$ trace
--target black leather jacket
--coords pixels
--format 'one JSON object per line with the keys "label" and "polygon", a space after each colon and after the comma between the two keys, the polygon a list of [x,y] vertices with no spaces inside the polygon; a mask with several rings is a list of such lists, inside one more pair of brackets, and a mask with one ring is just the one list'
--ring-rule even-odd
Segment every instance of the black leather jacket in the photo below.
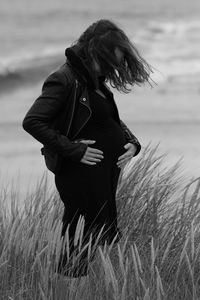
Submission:
{"label": "black leather jacket", "polygon": [[[47,146],[59,155],[60,158],[68,159],[79,162],[86,151],[87,145],[80,142],[76,139],[77,134],[90,118],[91,114],[90,102],[88,94],[87,76],[80,69],[80,61],[76,61],[74,64],[74,59],[70,57],[66,63],[48,77],[43,84],[41,95],[37,98],[27,113],[22,123],[24,129],[42,144]],[[137,147],[136,155],[140,152],[141,146],[139,142],[121,119],[120,121],[118,110],[111,91],[102,82],[102,88],[114,105],[115,111],[114,113],[115,119],[123,128],[126,141],[135,144]],[[79,65],[79,69],[78,71],[75,64]]]}

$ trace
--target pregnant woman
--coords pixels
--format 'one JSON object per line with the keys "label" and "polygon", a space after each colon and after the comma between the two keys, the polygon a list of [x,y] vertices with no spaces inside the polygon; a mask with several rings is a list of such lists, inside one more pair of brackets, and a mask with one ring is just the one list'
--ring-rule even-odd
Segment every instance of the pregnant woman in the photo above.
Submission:
{"label": "pregnant woman", "polygon": [[[121,236],[117,226],[117,217],[115,197],[120,170],[131,158],[139,153],[141,146],[137,139],[120,119],[117,107],[112,93],[106,85],[107,81],[116,89],[123,92],[129,92],[128,86],[138,85],[149,81],[151,69],[121,29],[109,20],[100,20],[89,26],[75,44],[65,50],[66,63],[48,77],[44,83],[42,93],[29,110],[23,121],[23,128],[40,142],[48,147],[58,155],[58,160],[55,172],[55,184],[65,208],[63,218],[62,236],[68,231],[72,246],[78,220],[82,215],[85,221],[84,232],[84,238],[86,242],[90,234],[97,235],[104,225],[101,237],[101,243],[107,241],[108,245],[115,238],[116,243]],[[58,272],[63,272],[66,276],[77,277],[87,275],[88,271],[87,265],[80,262],[80,266],[75,268],[70,274],[63,271],[68,263],[66,256],[61,258]],[[57,127],[52,128],[50,124],[57,119]]]}

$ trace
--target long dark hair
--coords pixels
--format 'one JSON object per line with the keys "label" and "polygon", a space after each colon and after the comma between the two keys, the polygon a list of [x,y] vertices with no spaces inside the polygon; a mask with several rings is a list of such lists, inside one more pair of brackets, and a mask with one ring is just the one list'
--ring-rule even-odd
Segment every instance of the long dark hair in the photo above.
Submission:
{"label": "long dark hair", "polygon": [[[140,55],[136,48],[126,35],[122,29],[109,20],[101,19],[89,26],[82,34],[76,43],[80,48],[79,54],[86,64],[88,66],[90,66],[90,70],[94,75],[93,63],[94,59],[100,67],[101,70],[106,79],[110,82],[111,86],[126,93],[131,90],[127,85],[140,85],[145,82],[150,82],[150,73],[153,72],[151,67]],[[123,53],[123,58],[120,64],[117,60],[115,52],[116,47]]]}

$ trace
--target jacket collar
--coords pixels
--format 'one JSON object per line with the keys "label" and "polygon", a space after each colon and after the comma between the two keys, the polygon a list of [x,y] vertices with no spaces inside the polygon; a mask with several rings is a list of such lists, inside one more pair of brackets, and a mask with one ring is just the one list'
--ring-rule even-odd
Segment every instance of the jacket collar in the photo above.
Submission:
{"label": "jacket collar", "polygon": [[95,76],[92,76],[91,72],[84,61],[83,60],[78,53],[79,49],[80,48],[76,45],[75,45],[71,47],[70,47],[65,50],[65,55],[67,59],[67,64],[71,66],[75,72],[78,77],[81,81],[85,85],[90,88],[96,88],[98,85],[97,78],[96,80]]}
{"label": "jacket collar", "polygon": [[81,58],[79,54],[78,56],[79,47],[76,45],[73,46],[65,49],[65,55],[67,59],[67,63],[73,70],[78,78],[82,83],[84,85],[91,89],[96,89],[100,87],[106,90],[109,96],[113,98],[113,94],[109,88],[107,86],[105,82],[105,76],[101,76],[97,80],[96,77],[91,74],[91,72],[84,61]]}

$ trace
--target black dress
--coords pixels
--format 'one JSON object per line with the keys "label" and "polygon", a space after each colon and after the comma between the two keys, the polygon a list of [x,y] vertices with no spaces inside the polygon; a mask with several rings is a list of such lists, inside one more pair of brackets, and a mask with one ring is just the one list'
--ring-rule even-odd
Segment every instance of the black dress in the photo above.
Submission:
{"label": "black dress", "polygon": [[85,219],[84,237],[88,237],[91,232],[98,234],[104,224],[104,228],[101,241],[110,243],[117,233],[120,238],[120,233],[117,227],[116,192],[120,169],[116,164],[119,156],[125,152],[124,146],[126,143],[123,131],[121,127],[113,118],[113,105],[109,98],[105,98],[93,90],[90,90],[89,98],[92,114],[89,120],[76,137],[76,139],[88,139],[97,141],[89,146],[102,150],[104,158],[95,165],[88,165],[81,162],[66,161],[62,166],[60,173],[55,176],[55,183],[61,198],[65,206],[65,210],[63,218],[63,227],[62,234],[64,235],[68,224],[70,224],[69,231],[69,237],[73,240],[79,215],[83,215]]}

